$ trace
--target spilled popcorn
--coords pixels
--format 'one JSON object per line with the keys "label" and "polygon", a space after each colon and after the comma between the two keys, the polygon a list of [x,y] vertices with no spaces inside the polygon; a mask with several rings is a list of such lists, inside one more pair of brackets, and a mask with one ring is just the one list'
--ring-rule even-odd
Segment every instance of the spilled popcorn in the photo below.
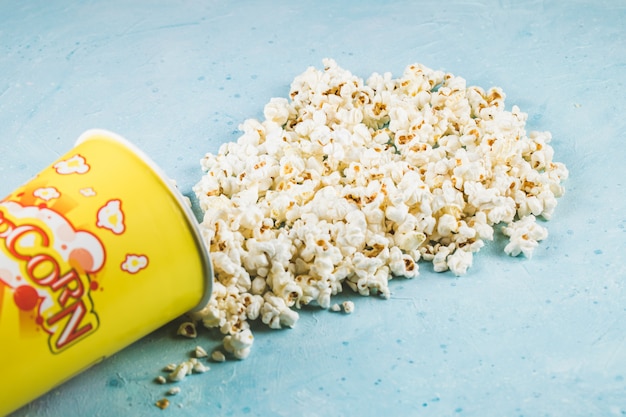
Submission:
{"label": "spilled popcorn", "polygon": [[[216,155],[208,154],[201,161],[205,174],[194,188],[204,214],[203,236],[210,248],[215,274],[213,298],[194,319],[225,334],[224,350],[239,360],[248,356],[254,340],[248,322],[259,319],[271,328],[293,327],[298,320],[298,308],[314,303],[322,308],[340,310],[330,299],[346,286],[362,295],[390,296],[388,281],[395,277],[413,278],[419,275],[418,261],[432,262],[435,271],[465,275],[475,255],[498,232],[510,239],[503,251],[512,256],[523,255],[530,258],[539,241],[546,238],[547,231],[536,218],[550,219],[564,190],[560,183],[569,175],[565,165],[553,161],[550,132],[525,132],[526,115],[516,105],[505,111],[505,95],[501,89],[468,86],[463,78],[415,64],[408,66],[400,78],[375,73],[365,81],[326,58],[323,70],[310,67],[293,81],[288,98],[272,98],[264,109],[264,121],[248,119],[240,127],[243,133],[236,142],[223,144]],[[177,379],[190,371],[186,367],[173,369],[169,379]],[[345,313],[354,311],[354,303],[342,304]]]}

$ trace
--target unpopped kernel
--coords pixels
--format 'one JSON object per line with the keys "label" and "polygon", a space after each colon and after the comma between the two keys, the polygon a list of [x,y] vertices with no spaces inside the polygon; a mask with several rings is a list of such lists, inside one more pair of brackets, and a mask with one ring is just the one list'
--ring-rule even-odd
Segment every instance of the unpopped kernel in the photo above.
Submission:
{"label": "unpopped kernel", "polygon": [[309,68],[293,80],[288,98],[272,98],[263,109],[264,120],[247,119],[240,126],[242,133],[236,142],[224,143],[216,154],[207,154],[200,162],[205,173],[194,189],[204,214],[203,236],[210,248],[215,274],[213,298],[194,319],[225,334],[225,349],[239,359],[247,357],[253,340],[248,321],[260,319],[271,328],[294,327],[300,306],[311,304],[335,310],[331,298],[347,287],[362,295],[390,296],[388,281],[395,277],[413,278],[419,275],[419,262],[431,262],[435,271],[464,275],[472,265],[474,255],[498,232],[510,239],[504,250],[511,256],[522,254],[530,258],[539,241],[547,237],[547,230],[536,222],[538,217],[549,221],[564,190],[561,183],[569,174],[564,164],[553,161],[550,132],[525,132],[527,116],[516,105],[506,111],[503,90],[466,85],[464,78],[416,64],[408,66],[400,77],[375,73],[365,81],[326,58],[323,69]]}

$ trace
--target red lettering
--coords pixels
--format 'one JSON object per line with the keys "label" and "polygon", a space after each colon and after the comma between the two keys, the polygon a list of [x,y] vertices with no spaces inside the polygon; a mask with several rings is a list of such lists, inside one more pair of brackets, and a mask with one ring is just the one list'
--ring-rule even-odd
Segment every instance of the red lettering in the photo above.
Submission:
{"label": "red lettering", "polygon": [[[58,279],[60,272],[60,268],[56,260],[48,255],[43,254],[39,254],[30,258],[26,266],[28,275],[34,282],[42,286],[51,285]],[[41,277],[37,274],[44,274]]]}
{"label": "red lettering", "polygon": [[[15,257],[22,260],[28,260],[32,257],[30,255],[22,254],[18,249],[21,238],[30,233],[37,233],[41,238],[41,245],[45,247],[49,246],[49,239],[45,232],[40,228],[36,226],[26,224],[28,225],[22,225],[15,227],[12,231],[6,238],[6,242],[7,248],[11,253]],[[31,247],[34,245],[30,244],[29,245],[25,245],[25,247]]]}
{"label": "red lettering", "polygon": [[[16,218],[11,220],[6,217],[6,213],[0,211],[0,239],[4,241],[4,245],[9,256],[20,263],[21,275],[37,287],[42,289],[47,287],[46,292],[56,299],[55,305],[48,318],[38,317],[39,323],[50,330],[49,345],[52,352],[57,353],[83,338],[98,328],[98,317],[91,309],[91,301],[89,295],[89,288],[85,287],[84,277],[74,268],[64,273],[65,265],[60,254],[56,253],[51,245],[51,237],[47,235],[46,228],[31,224],[15,225]],[[18,307],[33,309],[32,300],[25,297],[33,294],[17,294]],[[23,286],[19,288],[33,288],[29,286]]]}
{"label": "red lettering", "polygon": [[59,351],[63,349],[72,342],[91,331],[93,327],[91,323],[87,323],[85,326],[79,327],[87,311],[83,301],[79,300],[47,319],[48,325],[53,325],[58,322],[69,316],[58,338],[54,344],[54,351]]}
{"label": "red lettering", "polygon": [[[64,307],[70,297],[78,300],[82,298],[84,294],[84,286],[75,270],[73,269],[62,276],[50,285],[51,289],[56,292],[63,288],[63,291],[58,298],[59,302]],[[74,283],[73,288],[70,288],[72,283]]]}
{"label": "red lettering", "polygon": [[6,238],[15,228],[15,224],[4,217],[4,213],[0,212],[0,238]]}

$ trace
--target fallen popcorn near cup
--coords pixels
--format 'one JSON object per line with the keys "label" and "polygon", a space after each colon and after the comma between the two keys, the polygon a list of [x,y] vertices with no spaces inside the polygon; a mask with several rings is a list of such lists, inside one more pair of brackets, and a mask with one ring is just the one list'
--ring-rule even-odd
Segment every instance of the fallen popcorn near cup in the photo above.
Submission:
{"label": "fallen popcorn near cup", "polygon": [[[222,332],[226,351],[239,360],[247,357],[254,340],[248,322],[260,319],[271,328],[293,327],[298,320],[297,308],[311,304],[339,312],[339,305],[330,300],[346,286],[362,295],[390,296],[388,281],[395,277],[413,278],[419,275],[418,261],[432,262],[435,271],[464,275],[471,266],[475,254],[499,232],[511,239],[503,250],[514,257],[521,253],[530,258],[539,241],[547,237],[547,230],[536,221],[538,217],[549,221],[564,190],[560,183],[569,175],[564,164],[553,161],[550,132],[525,132],[526,115],[516,105],[505,111],[505,93],[499,88],[468,87],[463,78],[415,64],[408,66],[400,78],[374,73],[366,82],[326,58],[323,71],[312,67],[293,80],[288,98],[272,98],[264,109],[264,120],[244,120],[238,141],[223,144],[216,155],[208,154],[200,162],[205,173],[194,189],[204,214],[202,235],[210,249],[215,274],[212,299],[193,319]],[[355,309],[352,301],[341,305],[348,314]]]}

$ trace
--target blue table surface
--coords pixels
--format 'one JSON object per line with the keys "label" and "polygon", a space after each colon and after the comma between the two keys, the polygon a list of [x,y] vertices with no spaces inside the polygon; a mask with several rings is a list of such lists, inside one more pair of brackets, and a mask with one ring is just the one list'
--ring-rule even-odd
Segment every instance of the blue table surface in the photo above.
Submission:
{"label": "blue table surface", "polygon": [[[187,196],[201,176],[199,158],[238,136],[237,125],[247,118],[261,118],[264,104],[272,97],[287,97],[292,78],[328,56],[364,79],[374,72],[400,74],[407,65],[417,62],[464,77],[471,85],[503,87],[509,108],[515,104],[529,114],[528,130],[551,130],[556,161],[564,162],[571,173],[553,219],[546,224],[550,234],[531,259],[506,257],[498,239],[480,252],[468,274],[458,279],[449,273],[437,274],[424,264],[420,278],[392,280],[390,300],[344,293],[335,300],[353,299],[357,310],[350,316],[312,308],[303,311],[295,329],[276,331],[255,325],[256,341],[249,359],[212,364],[209,373],[187,377],[168,409],[161,411],[154,404],[168,388],[153,382],[165,364],[185,360],[198,343],[209,350],[220,345],[221,335],[202,330],[197,340],[182,340],[175,335],[178,319],[15,412],[15,416],[218,416],[222,415],[295,416],[417,415],[432,416],[601,416],[626,415],[626,268],[624,264],[626,209],[626,85],[626,3],[622,1],[513,1],[509,0],[441,1],[220,1],[164,0],[0,1],[0,194],[6,195],[72,147],[80,133],[94,127],[113,130],[136,144],[174,178]],[[3,376],[1,385],[10,384],[10,375]]]}

